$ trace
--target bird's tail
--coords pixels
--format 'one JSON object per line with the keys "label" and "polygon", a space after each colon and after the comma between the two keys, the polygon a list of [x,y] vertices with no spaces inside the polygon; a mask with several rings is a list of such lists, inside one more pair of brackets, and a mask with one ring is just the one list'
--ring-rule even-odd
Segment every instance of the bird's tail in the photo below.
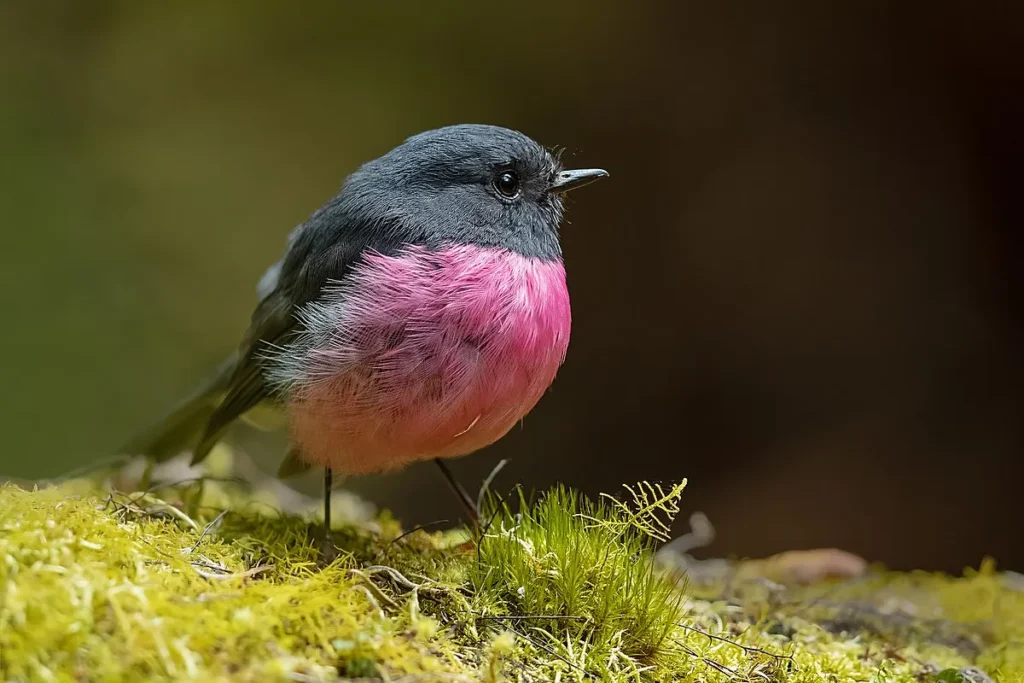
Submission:
{"label": "bird's tail", "polygon": [[228,383],[237,363],[237,356],[233,354],[218,367],[217,371],[209,377],[194,391],[158,421],[135,435],[120,448],[119,455],[145,456],[158,462],[164,461],[195,448],[212,414],[224,397]]}

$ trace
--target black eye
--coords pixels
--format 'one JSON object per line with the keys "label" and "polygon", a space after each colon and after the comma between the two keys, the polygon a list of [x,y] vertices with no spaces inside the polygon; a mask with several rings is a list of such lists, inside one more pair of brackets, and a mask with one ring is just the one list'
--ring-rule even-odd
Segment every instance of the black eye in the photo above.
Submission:
{"label": "black eye", "polygon": [[519,191],[519,179],[516,173],[512,171],[503,171],[495,178],[494,185],[497,191],[503,196],[507,198],[513,198],[517,196]]}

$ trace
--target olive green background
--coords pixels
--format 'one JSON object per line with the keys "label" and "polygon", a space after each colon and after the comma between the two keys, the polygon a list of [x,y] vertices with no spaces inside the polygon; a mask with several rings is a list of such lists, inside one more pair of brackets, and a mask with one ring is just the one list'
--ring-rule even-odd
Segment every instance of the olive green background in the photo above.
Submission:
{"label": "olive green background", "polygon": [[[258,276],[279,254],[288,231],[327,198],[353,168],[423,129],[456,122],[488,122],[519,128],[546,144],[565,146],[569,163],[606,167],[612,178],[574,195],[563,235],[575,318],[568,360],[552,391],[523,425],[491,449],[454,465],[474,488],[500,457],[513,457],[497,485],[540,487],[560,480],[594,494],[634,480],[692,478],[684,503],[707,513],[720,531],[713,553],[761,554],[792,547],[839,545],[898,566],[963,567],[987,554],[1024,566],[1019,505],[1022,441],[1019,192],[1009,179],[1020,164],[1021,12],[994,4],[892,3],[407,3],[380,10],[353,3],[145,3],[141,2],[9,2],[0,5],[0,399],[0,476],[45,477],[97,460],[185,393],[229,351],[246,325]],[[429,521],[458,511],[430,465],[352,485],[411,521]],[[280,443],[272,439],[252,452],[271,471]]]}

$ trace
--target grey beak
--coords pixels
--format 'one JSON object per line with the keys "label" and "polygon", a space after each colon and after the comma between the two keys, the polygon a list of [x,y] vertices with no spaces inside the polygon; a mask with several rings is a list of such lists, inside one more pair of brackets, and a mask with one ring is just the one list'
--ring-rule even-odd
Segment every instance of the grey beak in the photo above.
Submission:
{"label": "grey beak", "polygon": [[569,170],[560,172],[551,186],[549,190],[550,193],[561,194],[588,184],[609,175],[608,172],[602,169],[580,169],[578,170]]}

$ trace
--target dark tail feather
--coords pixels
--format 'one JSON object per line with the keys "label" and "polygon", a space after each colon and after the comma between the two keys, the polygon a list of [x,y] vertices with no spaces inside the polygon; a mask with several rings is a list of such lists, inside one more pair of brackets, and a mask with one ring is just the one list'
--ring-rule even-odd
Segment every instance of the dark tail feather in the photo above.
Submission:
{"label": "dark tail feather", "polygon": [[121,447],[119,454],[134,456],[140,455],[148,457],[158,462],[170,459],[183,452],[194,450],[205,430],[208,422],[224,396],[228,381],[234,371],[237,360],[234,355],[221,364],[217,371],[185,399],[155,424],[137,434]]}

